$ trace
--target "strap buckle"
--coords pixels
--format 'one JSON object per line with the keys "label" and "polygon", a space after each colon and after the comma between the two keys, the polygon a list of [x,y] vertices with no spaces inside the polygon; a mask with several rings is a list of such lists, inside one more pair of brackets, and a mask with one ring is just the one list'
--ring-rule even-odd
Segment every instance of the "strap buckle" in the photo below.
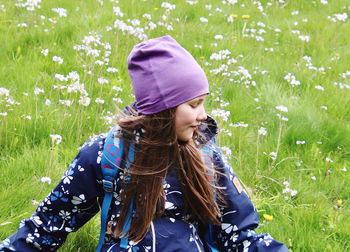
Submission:
{"label": "strap buckle", "polygon": [[114,183],[111,181],[109,181],[104,179],[102,180],[103,184],[103,187],[105,191],[109,193],[113,192],[114,187]]}

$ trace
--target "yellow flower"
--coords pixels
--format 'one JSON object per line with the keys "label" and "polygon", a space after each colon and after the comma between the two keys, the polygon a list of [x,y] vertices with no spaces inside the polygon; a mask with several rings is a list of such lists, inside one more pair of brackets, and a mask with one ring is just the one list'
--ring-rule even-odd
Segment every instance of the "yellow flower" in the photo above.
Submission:
{"label": "yellow flower", "polygon": [[204,60],[204,56],[200,56],[200,59],[203,60]]}
{"label": "yellow flower", "polygon": [[263,215],[264,219],[267,221],[269,221],[273,220],[273,216],[272,215],[264,214]]}
{"label": "yellow flower", "polygon": [[337,200],[337,206],[340,207],[342,206],[342,200]]}
{"label": "yellow flower", "polygon": [[325,75],[327,73],[323,71],[322,74],[323,75]]}
{"label": "yellow flower", "polygon": [[160,8],[154,8],[155,12],[156,11]]}
{"label": "yellow flower", "polygon": [[248,20],[250,17],[250,15],[242,15],[242,18],[246,20]]}
{"label": "yellow flower", "polygon": [[239,16],[236,14],[231,14],[230,16],[234,18],[235,19]]}

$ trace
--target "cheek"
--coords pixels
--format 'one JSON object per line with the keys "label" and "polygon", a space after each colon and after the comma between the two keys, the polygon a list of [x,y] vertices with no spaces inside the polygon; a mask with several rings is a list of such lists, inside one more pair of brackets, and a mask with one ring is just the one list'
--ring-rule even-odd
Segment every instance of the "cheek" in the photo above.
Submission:
{"label": "cheek", "polygon": [[184,109],[182,110],[180,110],[177,116],[175,121],[175,125],[177,128],[187,126],[193,123],[194,118],[191,112],[191,111]]}

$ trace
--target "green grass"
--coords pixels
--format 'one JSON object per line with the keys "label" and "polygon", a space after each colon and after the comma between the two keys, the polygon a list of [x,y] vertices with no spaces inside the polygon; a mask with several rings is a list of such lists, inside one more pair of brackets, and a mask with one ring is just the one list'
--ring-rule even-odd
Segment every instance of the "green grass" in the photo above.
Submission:
{"label": "green grass", "polygon": [[[157,28],[143,31],[149,38],[170,34],[192,53],[207,73],[212,93],[205,106],[209,114],[216,108],[231,112],[228,120],[215,116],[222,131],[218,138],[219,145],[231,148],[230,162],[250,193],[262,219],[258,232],[269,232],[275,238],[283,242],[293,251],[350,251],[349,173],[344,167],[350,168],[350,98],[349,56],[350,19],[334,22],[326,17],[350,12],[350,5],[344,0],[333,0],[326,4],[316,1],[261,1],[264,14],[253,1],[241,1],[233,6],[217,1],[199,1],[195,6],[183,1],[171,1],[177,8],[167,11],[161,7],[162,1],[103,1],[103,6],[97,1],[42,1],[41,7],[31,11],[15,6],[16,0],[0,1],[0,87],[9,89],[9,97],[0,96],[0,112],[8,115],[0,117],[0,221],[0,241],[15,232],[21,219],[28,218],[35,209],[31,201],[43,199],[60,179],[67,166],[77,153],[77,148],[91,136],[108,130],[111,125],[100,117],[111,115],[134,100],[125,61],[133,46],[140,41],[138,37],[113,27],[115,19],[119,19],[130,25],[128,20],[138,19],[143,29],[149,22],[142,14],[149,13]],[[94,251],[99,233],[99,215],[70,237],[60,251]],[[101,51],[100,57],[87,56],[85,51],[74,50],[90,32],[98,34],[103,45],[91,46]],[[55,78],[55,74],[67,75],[74,70],[80,75],[79,83],[84,83],[84,88],[79,91],[58,90],[54,85],[72,85],[75,81],[62,82]],[[228,49],[237,62],[227,65],[227,59],[216,61],[210,59],[211,54]],[[98,59],[103,61],[104,45],[110,44],[109,66],[93,63]],[[297,191],[297,195],[286,200],[283,192],[285,180],[290,181],[290,188]],[[289,111],[281,114],[289,120],[281,122],[277,114],[277,105],[285,105]],[[294,87],[283,78],[290,72],[301,84]],[[91,101],[89,107],[80,105],[79,100],[86,90]],[[60,134],[63,142],[53,147],[49,134]],[[67,17],[60,17],[51,9],[59,7],[67,9]],[[113,6],[119,6],[125,16],[117,17],[113,12]],[[39,182],[42,176],[48,176],[53,180],[51,185]],[[266,127],[267,136],[258,136],[259,127]],[[215,75],[212,70],[220,68],[225,63],[228,68]],[[52,61],[53,56],[63,57],[63,65]],[[231,13],[238,16],[233,23],[226,22]],[[310,42],[302,41],[298,35],[310,35]],[[73,102],[71,106],[62,105],[59,100],[69,100]],[[101,76],[110,82],[102,85],[97,82]],[[34,87],[43,89],[43,93],[34,96]],[[264,220],[263,214],[273,215],[271,222]],[[239,122],[245,122],[249,127],[233,127]],[[159,25],[159,21],[171,26],[173,31]],[[312,65],[308,67],[304,56],[310,56]],[[124,88],[117,95],[112,86]],[[116,73],[106,71],[108,67],[118,68]],[[96,98],[104,98],[104,104],[95,103]],[[277,159],[273,160],[270,153],[278,151]],[[208,23],[200,23],[200,17],[208,18]],[[49,49],[48,56],[44,56],[40,50]],[[223,35],[223,40],[215,40],[214,35]],[[113,101],[114,96],[120,98],[123,104]],[[297,145],[295,141],[305,141],[304,145]],[[251,79],[245,75],[242,69],[249,72]],[[52,102],[49,106],[45,105],[47,98]],[[245,21],[241,15],[251,15]],[[315,89],[320,84],[325,91]],[[28,27],[17,27],[25,22]],[[209,11],[204,5],[213,5]],[[242,34],[244,28],[248,38]],[[293,35],[292,30],[301,32]],[[264,41],[257,41],[259,35]],[[326,162],[328,157],[334,162]],[[346,86],[341,88],[339,82]]]}

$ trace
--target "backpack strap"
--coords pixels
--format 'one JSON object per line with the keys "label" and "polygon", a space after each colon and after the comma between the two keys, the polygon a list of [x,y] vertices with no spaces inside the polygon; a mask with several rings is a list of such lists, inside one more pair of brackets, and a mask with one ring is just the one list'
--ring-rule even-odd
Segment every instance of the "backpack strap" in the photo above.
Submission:
{"label": "backpack strap", "polygon": [[[98,246],[97,245],[96,252],[100,252],[104,241],[107,225],[107,215],[109,210],[113,195],[114,189],[114,181],[116,177],[118,171],[121,166],[121,161],[123,156],[124,150],[124,142],[119,138],[114,138],[114,133],[117,128],[118,127],[114,127],[108,134],[103,150],[101,161],[101,167],[103,178],[103,188],[105,193],[101,209],[101,228]],[[126,220],[123,226],[122,232],[125,233],[130,228],[132,215],[133,203],[133,199],[132,199],[129,210],[127,214]],[[130,161],[133,162],[134,160],[134,144],[132,140],[129,147],[126,169],[128,169],[130,165]],[[128,243],[128,242],[127,235],[121,239],[121,243],[120,246],[125,249]]]}
{"label": "backpack strap", "polygon": [[[206,244],[207,245],[210,252],[219,252],[217,248],[215,247],[217,247],[215,239],[213,235],[213,226],[210,222],[208,225],[208,230],[205,234],[204,236]],[[203,146],[202,151],[202,152],[204,156],[204,161],[205,165],[211,168],[214,166],[213,161],[213,151],[210,145],[212,144],[209,142]],[[211,181],[213,185],[215,185],[215,181],[213,176],[211,176]],[[215,195],[215,201],[216,199],[216,194],[214,191]]]}

